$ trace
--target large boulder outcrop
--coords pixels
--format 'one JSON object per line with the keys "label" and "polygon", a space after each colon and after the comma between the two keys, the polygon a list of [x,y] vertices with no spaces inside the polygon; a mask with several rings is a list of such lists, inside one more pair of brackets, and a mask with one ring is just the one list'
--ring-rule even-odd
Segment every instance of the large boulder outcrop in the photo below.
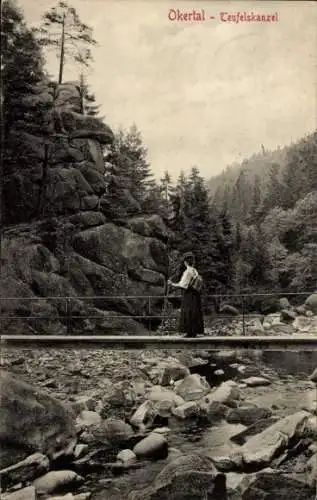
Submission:
{"label": "large boulder outcrop", "polygon": [[[43,392],[25,382],[18,379],[10,373],[3,370],[0,375],[1,387],[0,444],[25,451],[26,456],[31,452],[40,452],[51,458],[55,458],[60,455],[69,453],[76,443],[75,422],[73,413],[61,403]],[[12,465],[7,463],[3,466]]]}
{"label": "large boulder outcrop", "polygon": [[[108,182],[105,175],[107,167],[103,149],[114,141],[113,132],[101,119],[83,114],[82,98],[78,84],[71,82],[60,85],[43,84],[34,98],[36,102],[47,102],[47,130],[17,125],[12,129],[12,140],[20,141],[31,162],[13,170],[5,191],[5,207],[9,222],[19,223],[6,228],[1,242],[2,272],[0,279],[0,297],[23,297],[23,300],[1,300],[1,308],[5,317],[2,326],[7,333],[44,334],[65,334],[65,327],[68,333],[92,332],[103,333],[146,333],[140,321],[146,315],[154,316],[150,326],[156,326],[160,319],[155,316],[161,313],[162,299],[152,300],[150,311],[147,296],[163,296],[167,266],[166,244],[168,233],[164,221],[157,215],[127,217],[117,225],[109,221]],[[127,191],[128,204],[133,210],[140,211]],[[107,296],[107,298],[90,300],[94,296]],[[143,298],[127,298],[136,295]],[[67,303],[62,297],[70,297]]]}

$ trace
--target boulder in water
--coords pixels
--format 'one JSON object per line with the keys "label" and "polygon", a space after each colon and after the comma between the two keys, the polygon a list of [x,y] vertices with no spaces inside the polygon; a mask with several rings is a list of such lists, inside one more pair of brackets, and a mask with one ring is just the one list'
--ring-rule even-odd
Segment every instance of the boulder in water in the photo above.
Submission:
{"label": "boulder in water", "polygon": [[272,415],[272,411],[268,408],[264,408],[253,406],[255,407],[243,406],[230,410],[230,411],[227,417],[227,423],[239,423],[245,426],[249,426],[260,420],[270,417]]}
{"label": "boulder in water", "polygon": [[140,459],[159,459],[166,458],[168,454],[168,445],[166,440],[164,436],[160,434],[153,432],[136,444],[133,450],[134,454]]}
{"label": "boulder in water", "polygon": [[0,379],[1,391],[0,434],[0,446],[2,442],[18,448],[41,452],[53,459],[64,453],[69,454],[76,444],[74,415],[61,403],[37,388],[19,379],[7,372],[1,371]]}
{"label": "boulder in water", "polygon": [[140,405],[133,415],[130,420],[131,425],[142,430],[148,425],[152,425],[155,419],[156,415],[155,405],[153,401],[147,400]]}
{"label": "boulder in water", "polygon": [[132,464],[136,462],[137,458],[135,454],[132,450],[128,449],[124,449],[119,452],[117,456],[117,461],[122,462],[125,466]]}
{"label": "boulder in water", "polygon": [[306,433],[309,420],[311,414],[305,411],[301,411],[280,420],[264,430],[260,433],[249,438],[248,440],[239,450],[243,458],[243,461],[246,467],[258,468],[262,468],[270,464],[273,458],[286,449],[291,440],[302,438]]}
{"label": "boulder in water", "polygon": [[200,375],[196,374],[191,374],[184,379],[176,388],[175,392],[179,395],[186,401],[196,401],[200,399],[209,392],[211,388],[207,381],[205,377],[201,377]]}
{"label": "boulder in water", "polygon": [[75,485],[78,486],[84,482],[84,479],[79,475],[73,471],[69,470],[62,470],[58,471],[51,471],[39,478],[34,481],[33,486],[35,487],[37,494],[41,495],[53,493],[62,489],[69,488]]}
{"label": "boulder in water", "polygon": [[266,386],[271,384],[271,380],[267,379],[269,378],[262,377],[258,377],[254,376],[255,377],[251,377],[242,380],[242,383],[244,383],[249,387],[255,387],[262,386]]}
{"label": "boulder in water", "polygon": [[203,413],[210,414],[210,407],[215,403],[217,403],[229,406],[235,406],[238,399],[239,401],[240,395],[237,386],[232,384],[231,381],[226,381],[221,384],[217,389],[207,394],[197,402],[202,412]]}
{"label": "boulder in water", "polygon": [[315,500],[315,493],[314,488],[291,476],[286,474],[277,474],[273,472],[263,472],[256,474],[250,485],[243,493],[243,500],[264,500],[268,498],[271,500],[277,500],[289,498],[293,500]]}
{"label": "boulder in water", "polygon": [[129,495],[128,500],[165,500],[168,498],[175,500],[190,500],[204,498],[208,498],[208,500],[222,500],[226,499],[226,479],[225,475],[217,471],[211,459],[199,455],[193,454],[181,456],[168,463],[157,476],[154,481],[149,487],[142,490],[133,492]]}

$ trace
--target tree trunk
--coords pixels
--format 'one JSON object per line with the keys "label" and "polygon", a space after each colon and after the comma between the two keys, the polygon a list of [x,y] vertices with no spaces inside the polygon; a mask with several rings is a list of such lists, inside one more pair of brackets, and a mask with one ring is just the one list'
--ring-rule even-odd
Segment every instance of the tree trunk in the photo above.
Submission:
{"label": "tree trunk", "polygon": [[60,65],[59,66],[59,75],[58,84],[61,84],[62,82],[63,70],[64,63],[65,41],[65,12],[63,15],[62,29],[61,40]]}

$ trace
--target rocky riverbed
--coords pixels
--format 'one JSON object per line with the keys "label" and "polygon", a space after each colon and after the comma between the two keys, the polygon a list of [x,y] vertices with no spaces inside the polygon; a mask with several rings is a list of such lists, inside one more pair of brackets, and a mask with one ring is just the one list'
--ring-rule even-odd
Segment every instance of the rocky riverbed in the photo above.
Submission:
{"label": "rocky riverbed", "polygon": [[169,498],[250,500],[267,498],[265,491],[270,491],[270,499],[286,498],[291,495],[298,500],[315,500],[317,454],[316,436],[317,430],[317,397],[315,383],[317,376],[309,377],[317,365],[317,353],[297,353],[301,362],[296,372],[296,363],[288,358],[291,353],[279,353],[279,362],[269,353],[227,351],[219,352],[152,351],[134,352],[99,350],[39,350],[11,350],[2,352],[1,483],[3,500],[31,500],[35,499],[94,500],[149,500]]}

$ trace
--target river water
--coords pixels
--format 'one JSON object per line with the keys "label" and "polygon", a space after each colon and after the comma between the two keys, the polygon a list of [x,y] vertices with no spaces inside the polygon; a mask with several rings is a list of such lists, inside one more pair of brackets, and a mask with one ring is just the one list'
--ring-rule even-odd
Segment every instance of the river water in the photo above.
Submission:
{"label": "river water", "polygon": [[[269,387],[257,388],[247,394],[246,398],[259,406],[274,406],[279,410],[275,412],[281,416],[293,413],[299,410],[303,402],[303,390],[309,392],[305,386],[307,382],[307,376],[317,367],[317,352],[264,351],[248,353],[248,358],[254,362],[260,363],[278,376],[275,382]],[[239,424],[229,424],[223,421],[207,425],[194,421],[180,421],[172,418],[169,422],[170,431],[168,438],[170,448],[176,448],[184,454],[191,453],[199,453],[211,457],[227,455],[240,447],[234,443],[229,438],[246,428]],[[154,462],[150,462],[141,469],[130,471],[122,476],[115,478],[96,477],[91,478],[94,485],[92,500],[125,500],[132,489],[138,489],[148,486],[159,472],[166,464],[167,459]],[[215,385],[214,367],[208,371],[208,367],[195,371],[205,376],[211,385]],[[234,378],[229,366],[220,363],[215,369],[221,368],[225,373],[217,382],[221,382],[226,379]]]}

